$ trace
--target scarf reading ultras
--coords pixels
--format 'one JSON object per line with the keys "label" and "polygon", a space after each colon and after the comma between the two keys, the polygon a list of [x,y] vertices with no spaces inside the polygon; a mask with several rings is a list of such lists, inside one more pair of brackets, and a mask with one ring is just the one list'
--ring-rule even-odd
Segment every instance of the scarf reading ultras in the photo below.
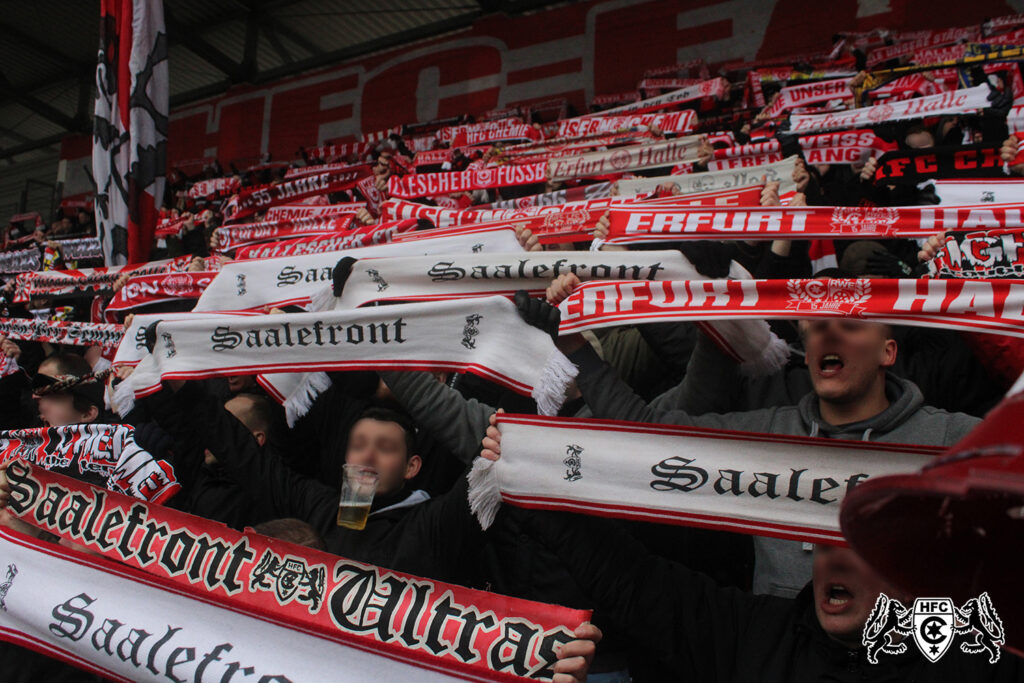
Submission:
{"label": "scarf reading ultras", "polygon": [[109,492],[18,462],[7,470],[12,489],[9,510],[26,522],[82,546],[101,558],[74,553],[2,531],[0,541],[7,568],[0,620],[0,637],[124,681],[147,679],[152,671],[202,680],[227,680],[242,666],[269,681],[353,680],[478,681],[550,680],[558,646],[573,639],[572,632],[590,613],[492,594],[379,568],[251,532],[241,533],[211,521]]}

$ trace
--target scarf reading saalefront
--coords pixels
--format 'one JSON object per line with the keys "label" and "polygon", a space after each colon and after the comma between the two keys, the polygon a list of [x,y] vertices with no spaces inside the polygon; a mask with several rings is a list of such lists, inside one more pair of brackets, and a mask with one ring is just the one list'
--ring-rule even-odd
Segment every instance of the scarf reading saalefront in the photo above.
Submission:
{"label": "scarf reading saalefront", "polygon": [[97,488],[18,462],[7,471],[12,487],[10,511],[22,520],[89,550],[88,556],[3,530],[0,537],[5,566],[0,564],[0,637],[124,681],[148,680],[168,673],[199,681],[226,681],[239,672],[269,682],[343,680],[364,683],[383,680],[428,682],[454,680],[493,681],[550,680],[558,646],[575,638],[571,632],[590,617],[588,612],[517,599],[384,569],[252,532],[239,532],[208,520]]}
{"label": "scarf reading saalefront", "polygon": [[[234,262],[227,263],[203,293],[195,307],[195,311],[230,311],[261,310],[265,307],[306,306],[333,281],[333,271],[339,259],[349,255],[355,258],[390,255],[419,255],[435,253],[472,253],[496,251],[513,252],[522,250],[512,228],[503,227],[473,234],[386,244],[347,250]],[[322,305],[333,303],[325,300]]]}
{"label": "scarf reading saalefront", "polygon": [[430,305],[403,304],[346,311],[329,311],[244,317],[235,316],[157,322],[151,336],[156,342],[151,352],[115,390],[115,404],[123,416],[132,408],[133,398],[158,392],[162,379],[197,379],[218,376],[338,370],[433,370],[470,372],[535,399],[542,414],[556,413],[577,370],[555,347],[551,337],[524,322],[509,299],[498,297],[435,302]]}
{"label": "scarf reading saalefront", "polygon": [[496,462],[477,458],[470,475],[469,504],[485,529],[490,526],[502,502],[525,508],[557,510],[651,522],[677,524],[812,542],[845,544],[839,528],[839,509],[843,498],[854,486],[872,477],[914,471],[933,460],[943,449],[911,446],[588,419],[563,419],[521,415],[498,415],[502,454]]}

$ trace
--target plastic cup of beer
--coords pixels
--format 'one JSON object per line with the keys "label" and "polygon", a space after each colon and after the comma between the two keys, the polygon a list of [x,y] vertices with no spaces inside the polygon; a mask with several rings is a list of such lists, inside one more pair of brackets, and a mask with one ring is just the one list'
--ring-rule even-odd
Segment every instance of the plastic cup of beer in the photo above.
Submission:
{"label": "plastic cup of beer", "polygon": [[345,464],[343,468],[342,489],[337,520],[337,525],[356,530],[364,529],[368,518],[378,479],[377,471],[367,466]]}

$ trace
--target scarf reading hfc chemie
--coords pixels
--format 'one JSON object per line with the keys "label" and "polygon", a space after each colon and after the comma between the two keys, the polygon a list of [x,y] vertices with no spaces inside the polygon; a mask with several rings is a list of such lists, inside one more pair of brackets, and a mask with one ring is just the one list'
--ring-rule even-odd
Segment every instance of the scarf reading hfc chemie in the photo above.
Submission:
{"label": "scarf reading hfc chemie", "polygon": [[416,220],[402,220],[362,226],[334,235],[305,237],[239,248],[234,256],[238,260],[261,259],[336,251],[389,243],[399,234],[419,229],[421,224]]}
{"label": "scarf reading hfc chemie", "polygon": [[181,489],[170,463],[155,458],[134,441],[134,428],[124,425],[88,424],[4,431],[0,431],[0,462],[5,463],[20,459],[33,463],[48,470],[69,472],[92,483],[134,497],[155,502],[167,500]]}
{"label": "scarf reading hfc chemie", "polygon": [[[575,272],[582,280],[631,279],[645,282],[703,277],[679,251],[628,251],[570,252],[552,251],[511,254],[487,254],[371,258],[354,262],[336,304],[336,310],[350,309],[376,302],[424,302],[493,295],[512,297],[517,290],[526,290],[533,295],[541,294],[552,279],[562,273]],[[761,320],[699,322],[725,352],[739,361],[747,374],[766,374],[777,371],[788,358],[788,347],[771,332],[767,323]],[[751,276],[734,261],[730,266],[730,277],[737,279]]]}
{"label": "scarf reading hfc chemie", "polygon": [[542,414],[555,414],[563,401],[568,385],[575,376],[577,368],[556,349],[549,335],[525,323],[510,300],[500,296],[436,302],[429,305],[407,304],[340,311],[166,321],[156,323],[150,337],[156,341],[152,351],[115,390],[114,401],[122,416],[132,409],[134,398],[154,393],[165,379],[197,379],[218,376],[339,370],[433,370],[469,372],[534,398]]}
{"label": "scarf reading hfc chemie", "polygon": [[496,462],[477,458],[469,476],[469,504],[485,529],[490,526],[502,501],[525,508],[559,510],[659,523],[670,523],[804,541],[845,545],[837,518],[842,499],[855,485],[872,477],[915,471],[942,452],[941,448],[922,447],[587,419],[565,419],[520,415],[498,415],[502,454]]}
{"label": "scarf reading hfc chemie", "polygon": [[895,325],[923,326],[1003,335],[1024,338],[1024,284],[1014,280],[892,279],[836,279],[740,280],[694,280],[682,282],[591,282],[580,285],[559,306],[561,313],[560,335],[610,326],[676,320],[806,319],[848,317]]}
{"label": "scarf reading hfc chemie", "polygon": [[911,237],[928,237],[944,230],[962,230],[992,228],[1021,228],[1024,204],[980,205],[961,207],[934,206],[870,207],[765,207],[745,209],[674,206],[667,202],[659,202],[655,208],[646,208],[643,203],[611,206],[609,232],[605,242],[613,244],[625,244],[692,239],[748,239],[753,235],[781,239],[831,238],[844,239]]}
{"label": "scarf reading hfc chemie", "polygon": [[[339,259],[348,256],[359,258],[376,255],[419,255],[435,253],[478,253],[495,251],[513,252],[522,250],[512,228],[502,227],[479,233],[421,240],[405,243],[398,242],[338,251],[227,263],[199,298],[194,311],[223,311],[258,310],[268,306],[305,306],[333,280],[333,270]],[[324,301],[322,305],[330,305],[332,301]]]}
{"label": "scarf reading hfc chemie", "polygon": [[104,557],[80,555],[3,530],[0,540],[7,565],[0,623],[0,636],[126,681],[149,680],[151,671],[201,681],[227,681],[239,668],[266,681],[422,681],[463,680],[486,681],[550,680],[558,646],[574,639],[573,630],[591,617],[589,612],[502,596],[388,570],[248,531],[243,534],[218,523],[100,489],[17,462],[7,470],[12,489],[9,510],[23,520]]}

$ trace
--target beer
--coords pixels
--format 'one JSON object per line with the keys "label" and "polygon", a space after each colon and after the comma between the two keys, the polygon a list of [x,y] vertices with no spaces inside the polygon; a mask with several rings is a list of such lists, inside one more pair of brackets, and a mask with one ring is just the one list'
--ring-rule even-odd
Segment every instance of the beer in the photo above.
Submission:
{"label": "beer", "polygon": [[337,525],[356,530],[361,530],[365,528],[371,507],[370,503],[361,504],[357,503],[340,503],[337,519]]}

